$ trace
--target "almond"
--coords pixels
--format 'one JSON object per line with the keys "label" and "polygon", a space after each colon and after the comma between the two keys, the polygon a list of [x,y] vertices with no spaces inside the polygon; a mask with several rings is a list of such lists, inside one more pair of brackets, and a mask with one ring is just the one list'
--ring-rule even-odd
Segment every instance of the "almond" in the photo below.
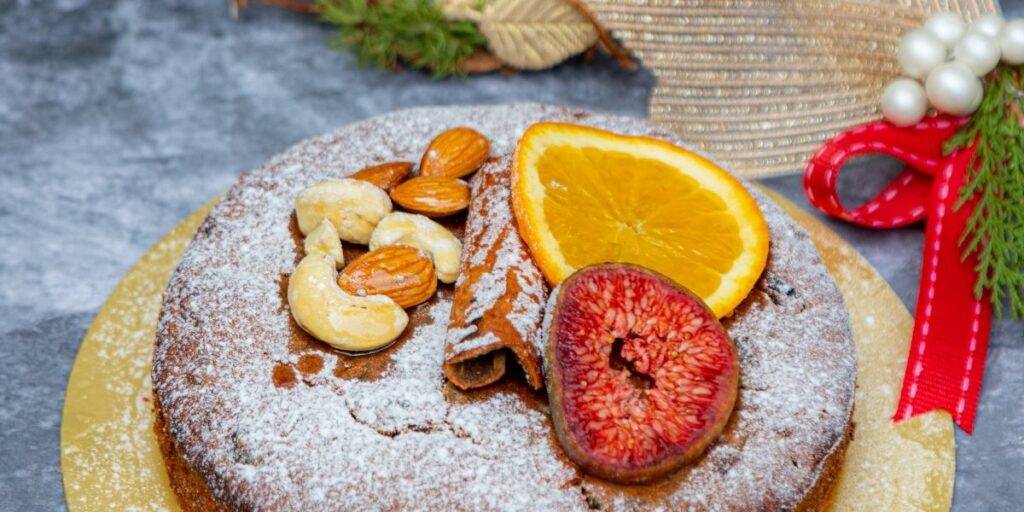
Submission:
{"label": "almond", "polygon": [[420,162],[420,175],[438,177],[461,178],[477,170],[488,157],[490,150],[490,145],[487,138],[473,129],[462,127],[458,127],[446,131],[435,137],[426,150]]}
{"label": "almond", "polygon": [[469,203],[470,194],[468,185],[463,181],[450,178],[420,176],[409,180],[396,187],[391,193],[392,200],[407,210],[430,217],[442,217],[454,214],[467,208]]}
{"label": "almond", "polygon": [[352,261],[339,275],[338,283],[342,290],[355,296],[384,295],[390,298],[403,307],[415,306],[431,298],[436,291],[437,281],[433,264],[429,255],[414,247],[395,245],[383,247],[369,252]]}
{"label": "almond", "polygon": [[414,165],[412,162],[394,161],[364,168],[351,176],[351,178],[371,183],[388,192],[408,177]]}

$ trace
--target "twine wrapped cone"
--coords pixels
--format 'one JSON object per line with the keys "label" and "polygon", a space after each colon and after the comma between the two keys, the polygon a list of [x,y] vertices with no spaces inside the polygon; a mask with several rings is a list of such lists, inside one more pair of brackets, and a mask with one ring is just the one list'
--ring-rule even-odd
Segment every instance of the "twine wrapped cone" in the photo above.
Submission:
{"label": "twine wrapped cone", "polygon": [[802,171],[807,159],[822,142],[846,128],[879,118],[878,99],[884,85],[900,74],[894,55],[902,35],[918,27],[926,15],[946,9],[970,19],[998,10],[995,0],[832,0],[584,0],[592,12],[658,79],[648,106],[651,121],[680,135],[683,139],[729,165],[736,172],[749,178]]}

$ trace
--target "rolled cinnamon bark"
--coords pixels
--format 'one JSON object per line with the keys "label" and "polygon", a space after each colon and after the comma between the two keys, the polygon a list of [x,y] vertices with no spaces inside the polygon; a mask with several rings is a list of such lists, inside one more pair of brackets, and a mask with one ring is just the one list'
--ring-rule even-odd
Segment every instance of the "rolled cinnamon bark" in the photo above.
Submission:
{"label": "rolled cinnamon bark", "polygon": [[510,201],[510,157],[488,161],[471,181],[471,201],[469,206],[460,274],[455,287],[450,324],[446,339],[444,371],[450,382],[463,390],[482,387],[497,381],[505,372],[509,354],[519,363],[529,385],[536,390],[543,386],[541,354],[541,327],[544,307],[549,290],[541,272],[535,265],[518,233]]}

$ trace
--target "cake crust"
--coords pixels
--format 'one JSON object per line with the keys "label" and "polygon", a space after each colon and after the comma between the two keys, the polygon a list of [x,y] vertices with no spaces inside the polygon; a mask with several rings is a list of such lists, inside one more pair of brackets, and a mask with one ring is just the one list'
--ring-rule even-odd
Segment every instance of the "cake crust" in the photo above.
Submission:
{"label": "cake crust", "polygon": [[[541,105],[412,109],[374,118],[295,145],[254,173],[244,174],[202,224],[169,283],[157,330],[153,374],[158,416],[157,429],[175,491],[186,510],[317,509],[559,509],[813,510],[823,507],[851,436],[856,357],[845,305],[806,233],[758,190],[750,189],[768,221],[772,247],[766,271],[749,297],[724,324],[740,353],[741,383],[739,401],[726,432],[704,457],[660,483],[622,487],[582,475],[562,454],[552,434],[544,395],[509,377],[488,389],[464,393],[445,383],[442,365],[451,297],[450,286],[440,287],[436,297],[411,311],[410,327],[395,345],[375,355],[354,358],[333,351],[305,335],[291,319],[281,291],[302,250],[292,215],[292,200],[299,190],[321,179],[344,176],[378,162],[416,159],[434,135],[451,126],[470,126],[491,138],[493,155],[510,153],[523,129],[538,120],[563,120],[679,142],[671,135],[636,120]],[[454,228],[464,219],[449,220]]]}

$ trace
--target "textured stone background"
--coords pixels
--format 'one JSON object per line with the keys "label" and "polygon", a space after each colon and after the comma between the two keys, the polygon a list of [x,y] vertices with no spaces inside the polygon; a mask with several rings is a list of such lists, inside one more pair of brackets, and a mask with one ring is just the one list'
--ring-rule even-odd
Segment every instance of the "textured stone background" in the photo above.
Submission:
{"label": "textured stone background", "polygon": [[[59,468],[59,425],[65,384],[79,343],[99,306],[131,264],[182,217],[228,187],[240,170],[252,168],[296,141],[369,116],[410,106],[534,101],[571,105],[643,117],[651,76],[622,72],[606,59],[586,66],[574,62],[547,73],[440,81],[412,72],[393,75],[358,68],[352,57],[325,49],[327,29],[300,16],[268,9],[250,9],[238,24],[227,17],[227,1],[0,0],[0,347],[0,510],[50,510],[64,507]],[[1002,321],[995,326],[975,436],[959,435],[955,509],[967,511],[1019,510],[1024,496],[1024,345],[1021,326]],[[869,259],[909,306],[915,302],[922,241],[921,226],[877,233],[826,220]],[[867,161],[845,187],[875,191],[894,170],[890,162]],[[766,180],[767,184],[806,207],[797,176]],[[1024,14],[1024,1],[1005,2],[1008,13]]]}

